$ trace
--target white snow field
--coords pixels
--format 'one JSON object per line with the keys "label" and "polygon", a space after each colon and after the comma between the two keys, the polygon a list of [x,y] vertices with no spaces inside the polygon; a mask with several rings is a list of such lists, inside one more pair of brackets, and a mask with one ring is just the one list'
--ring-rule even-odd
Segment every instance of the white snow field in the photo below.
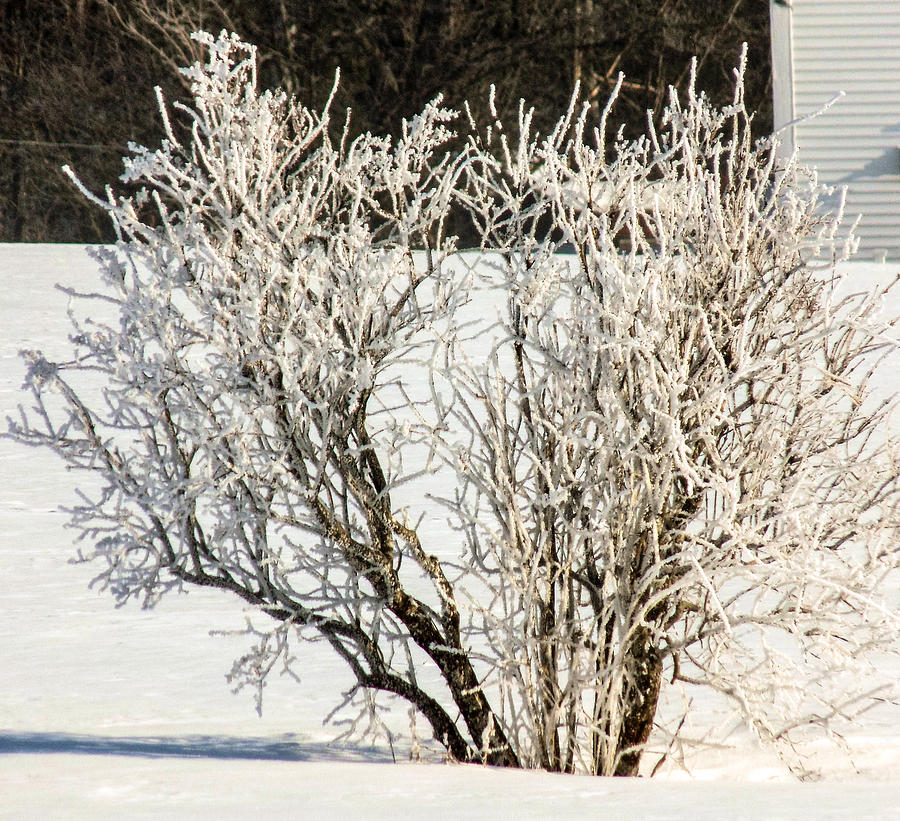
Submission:
{"label": "white snow field", "polygon": [[[900,819],[900,734],[895,711],[872,712],[845,739],[844,752],[825,746],[815,763],[826,777],[813,783],[798,783],[774,754],[760,749],[747,734],[734,734],[729,744],[686,749],[686,765],[665,766],[654,779],[601,779],[443,764],[434,752],[427,763],[410,762],[407,710],[399,705],[390,721],[402,734],[392,753],[386,743],[370,748],[330,744],[339,730],[322,722],[349,681],[338,660],[320,645],[302,648],[302,681],[274,680],[266,692],[263,716],[256,715],[250,693],[232,694],[224,676],[249,642],[239,635],[210,636],[210,630],[239,631],[246,619],[240,603],[206,590],[170,596],[150,612],[131,606],[116,610],[111,597],[88,588],[93,567],[69,562],[77,550],[57,505],[72,501],[74,480],[51,455],[0,438],[0,819],[261,818],[278,814],[284,818],[499,819],[560,818],[657,819]],[[17,351],[38,346],[51,355],[66,354],[67,297],[53,287],[58,282],[88,291],[97,287],[96,267],[81,245],[0,245],[0,427],[29,398],[19,390],[24,371]],[[860,287],[895,276],[898,266],[852,263],[849,280]],[[695,736],[715,721],[716,705],[694,702]],[[900,361],[883,390],[900,389]],[[885,309],[900,313],[900,299]]]}

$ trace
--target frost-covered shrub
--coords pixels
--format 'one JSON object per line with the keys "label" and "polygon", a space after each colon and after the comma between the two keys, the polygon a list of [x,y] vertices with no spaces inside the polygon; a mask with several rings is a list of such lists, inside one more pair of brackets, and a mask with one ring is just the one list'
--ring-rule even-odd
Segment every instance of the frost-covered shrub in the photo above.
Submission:
{"label": "frost-covered shrub", "polygon": [[[328,110],[318,115],[283,94],[256,90],[254,49],[233,37],[198,35],[210,59],[189,69],[194,103],[162,110],[167,137],[156,151],[135,147],[124,174],[138,194],[101,200],[121,239],[98,254],[119,324],[77,327],[72,361],[57,364],[27,353],[36,408],[12,433],[102,477],[104,489],[73,512],[73,522],[91,539],[104,582],[121,602],[137,596],[150,605],[169,589],[194,584],[229,590],[273,619],[254,651],[236,663],[233,676],[260,686],[276,662],[291,664],[295,637],[325,639],[349,667],[371,718],[378,692],[405,698],[427,721],[435,738],[458,760],[604,774],[636,774],[668,682],[710,686],[731,698],[761,739],[791,744],[799,730],[831,724],[889,693],[857,673],[872,650],[897,652],[898,615],[879,596],[898,560],[898,451],[887,421],[894,402],[876,404],[867,393],[875,362],[898,347],[891,323],[878,321],[878,294],[840,296],[835,218],[821,211],[817,180],[792,160],[778,161],[772,141],[752,144],[738,76],[734,103],[718,111],[691,88],[685,100],[672,95],[660,129],[635,142],[606,143],[607,109],[596,131],[573,106],[548,138],[532,134],[524,108],[514,139],[497,123],[454,155],[446,147],[455,115],[434,103],[393,138],[330,139]],[[411,455],[425,449],[455,472],[452,513],[466,541],[462,562],[440,561],[420,538]],[[448,262],[455,245],[442,226],[454,202],[469,211],[484,238],[485,259],[466,277]],[[508,312],[473,344],[458,311],[480,278],[503,293]],[[408,383],[413,367],[428,368],[432,389],[424,403]],[[78,381],[87,372],[104,377],[102,399],[88,400]],[[44,399],[49,389],[62,393],[64,411]]]}
{"label": "frost-covered shrub", "polygon": [[[487,364],[454,361],[458,425],[474,436],[457,503],[472,555],[479,557],[492,595],[478,602],[479,616],[496,662],[493,673],[505,695],[504,728],[524,742],[518,752],[540,767],[634,774],[653,725],[663,681],[708,685],[731,698],[755,732],[765,740],[791,742],[799,730],[860,710],[890,682],[857,664],[873,646],[897,648],[898,614],[881,603],[880,586],[897,561],[898,449],[886,430],[893,403],[866,399],[875,361],[898,348],[894,323],[878,321],[879,293],[841,297],[835,266],[851,248],[837,241],[838,218],[821,210],[816,177],[791,159],[778,161],[773,140],[752,144],[739,72],[733,104],[718,111],[691,86],[683,103],[673,92],[659,130],[636,142],[605,143],[605,120],[592,134],[573,107],[547,139],[533,137],[524,109],[513,140],[498,125],[475,145],[465,198],[497,260],[490,274],[509,295],[504,338]],[[488,421],[482,427],[465,423],[476,414]],[[573,257],[554,253],[564,243]]]}

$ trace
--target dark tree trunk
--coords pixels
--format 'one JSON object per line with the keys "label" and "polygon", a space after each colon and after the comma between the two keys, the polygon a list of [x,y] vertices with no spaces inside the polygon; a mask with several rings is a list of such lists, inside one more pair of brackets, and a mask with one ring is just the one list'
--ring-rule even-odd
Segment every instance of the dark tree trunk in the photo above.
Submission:
{"label": "dark tree trunk", "polygon": [[618,741],[619,754],[614,776],[637,776],[644,746],[649,738],[652,729],[660,692],[662,673],[662,660],[660,652],[653,644],[647,629],[643,628],[634,641],[632,659],[624,696],[624,717]]}
{"label": "dark tree trunk", "polygon": [[10,154],[12,173],[11,177],[10,226],[10,238],[12,242],[22,242],[24,238],[25,217],[26,213],[24,200],[25,180],[24,166],[25,162],[24,152],[20,146],[16,145],[11,148]]}

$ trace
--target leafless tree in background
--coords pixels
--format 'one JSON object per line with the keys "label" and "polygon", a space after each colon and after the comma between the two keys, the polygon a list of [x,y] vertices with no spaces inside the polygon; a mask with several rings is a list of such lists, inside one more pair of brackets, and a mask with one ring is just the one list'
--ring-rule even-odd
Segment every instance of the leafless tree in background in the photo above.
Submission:
{"label": "leafless tree in background", "polygon": [[[751,108],[760,112],[755,128],[760,137],[770,127],[768,12],[765,4],[723,0],[591,0],[501,0],[489,3],[428,0],[314,0],[241,3],[236,0],[164,0],[10,0],[0,5],[0,240],[97,242],[114,238],[112,226],[73,192],[58,170],[66,163],[77,165],[84,180],[97,190],[122,171],[118,161],[131,139],[147,143],[160,138],[151,89],[161,84],[170,100],[188,90],[176,67],[189,64],[200,55],[189,36],[195,29],[235,31],[259,46],[259,73],[262,86],[283,88],[313,107],[321,107],[329,93],[334,70],[341,67],[343,80],[334,105],[353,109],[352,133],[391,133],[440,93],[456,108],[468,99],[484,121],[489,83],[498,84],[497,107],[505,119],[514,119],[520,97],[536,106],[535,125],[547,132],[577,76],[597,115],[620,70],[627,74],[617,110],[630,137],[643,133],[647,108],[661,109],[670,83],[683,89],[691,55],[700,55],[699,82],[714,99],[726,100],[741,41],[751,44],[747,92]],[[466,234],[467,222],[457,219],[456,232]]]}

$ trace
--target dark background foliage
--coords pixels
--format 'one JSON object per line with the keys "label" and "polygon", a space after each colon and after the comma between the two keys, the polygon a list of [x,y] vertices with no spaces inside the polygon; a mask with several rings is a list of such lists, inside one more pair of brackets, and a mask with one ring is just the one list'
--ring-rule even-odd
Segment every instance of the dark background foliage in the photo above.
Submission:
{"label": "dark background foliage", "polygon": [[262,84],[283,86],[315,108],[326,99],[337,65],[343,71],[337,106],[352,109],[352,131],[391,131],[441,91],[453,107],[468,99],[483,122],[490,84],[495,83],[500,114],[513,121],[521,98],[535,108],[535,123],[545,131],[565,110],[575,79],[581,80],[583,94],[602,107],[621,70],[627,79],[612,119],[631,136],[644,131],[647,109],[660,110],[669,85],[684,88],[692,55],[698,56],[700,85],[718,104],[728,101],[742,41],[749,43],[748,105],[757,111],[756,130],[760,135],[771,128],[771,84],[768,3],[756,0],[343,0],[0,0],[0,241],[96,242],[110,240],[113,232],[100,211],[85,203],[58,169],[70,163],[89,187],[97,191],[117,179],[129,139],[154,146],[161,133],[152,87],[160,85],[169,99],[186,96],[187,90],[176,70],[202,56],[188,34],[199,28],[232,30],[259,46]]}

